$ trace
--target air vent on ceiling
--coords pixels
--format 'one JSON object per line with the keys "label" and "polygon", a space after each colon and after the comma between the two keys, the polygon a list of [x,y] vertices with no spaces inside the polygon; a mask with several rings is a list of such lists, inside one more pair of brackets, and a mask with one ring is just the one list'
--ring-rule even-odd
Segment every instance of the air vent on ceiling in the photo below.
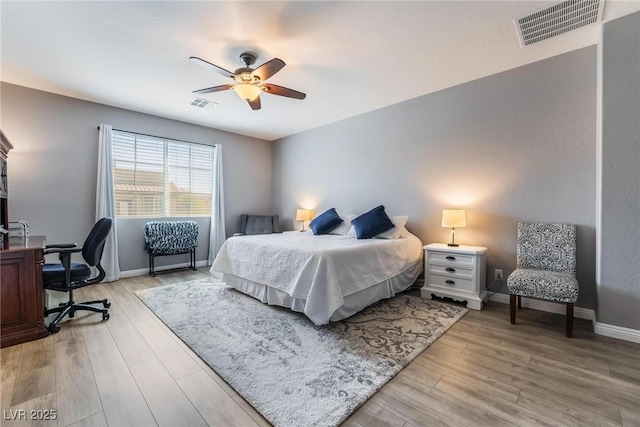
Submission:
{"label": "air vent on ceiling", "polygon": [[212,109],[218,106],[220,104],[215,102],[214,102],[204,99],[195,97],[190,103],[190,105],[206,109]]}
{"label": "air vent on ceiling", "polygon": [[598,21],[602,18],[605,0],[568,0],[550,7],[543,9],[529,15],[520,17],[514,20],[522,46],[529,45],[555,36]]}

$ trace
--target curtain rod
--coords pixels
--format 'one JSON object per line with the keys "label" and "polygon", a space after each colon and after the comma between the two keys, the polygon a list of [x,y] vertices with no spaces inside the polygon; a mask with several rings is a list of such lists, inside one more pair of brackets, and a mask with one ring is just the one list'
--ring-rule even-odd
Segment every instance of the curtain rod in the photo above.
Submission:
{"label": "curtain rod", "polygon": [[[138,135],[151,137],[160,139],[169,140],[180,142],[184,142],[192,144],[207,146],[212,147],[216,147],[216,145],[207,144],[176,139],[172,138],[163,137],[154,135],[137,132],[127,131],[128,130],[123,130],[112,128],[113,131],[117,131],[134,134]],[[100,130],[100,126],[98,126],[96,130]]]}

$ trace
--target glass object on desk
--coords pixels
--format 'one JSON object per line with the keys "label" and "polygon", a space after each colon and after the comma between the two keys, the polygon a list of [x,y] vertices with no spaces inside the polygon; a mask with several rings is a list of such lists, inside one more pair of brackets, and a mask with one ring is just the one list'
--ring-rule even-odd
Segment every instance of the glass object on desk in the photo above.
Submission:
{"label": "glass object on desk", "polygon": [[18,221],[9,221],[9,228],[8,232],[10,237],[23,237],[28,240],[29,234],[29,224],[23,220]]}
{"label": "glass object on desk", "polygon": [[23,220],[17,221],[9,221],[8,224],[9,226],[7,232],[4,236],[5,238],[9,239],[9,244],[14,247],[21,246],[28,247],[29,243],[29,224]]}

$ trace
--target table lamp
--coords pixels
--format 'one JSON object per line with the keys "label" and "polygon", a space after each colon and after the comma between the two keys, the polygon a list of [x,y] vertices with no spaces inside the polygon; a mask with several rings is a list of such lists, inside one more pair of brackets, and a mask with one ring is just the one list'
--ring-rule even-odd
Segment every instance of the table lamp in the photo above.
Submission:
{"label": "table lamp", "polygon": [[450,227],[451,229],[450,241],[446,245],[454,247],[460,246],[455,242],[455,227],[461,228],[466,227],[466,215],[465,210],[446,210],[446,209],[442,211],[442,227],[446,228]]}
{"label": "table lamp", "polygon": [[301,209],[297,209],[296,218],[297,221],[301,221],[301,227],[300,232],[304,232],[305,231],[304,226],[304,222],[309,220],[310,214],[309,210]]}

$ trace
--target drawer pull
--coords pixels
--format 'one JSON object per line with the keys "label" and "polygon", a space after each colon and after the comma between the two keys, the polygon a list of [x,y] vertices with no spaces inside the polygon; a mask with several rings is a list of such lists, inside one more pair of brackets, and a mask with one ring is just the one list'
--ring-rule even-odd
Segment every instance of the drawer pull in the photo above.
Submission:
{"label": "drawer pull", "polygon": [[455,283],[455,281],[451,280],[446,280],[445,283],[447,284],[454,285]]}
{"label": "drawer pull", "polygon": [[446,268],[446,271],[449,272],[454,272],[456,271],[455,268],[451,268],[450,267]]}
{"label": "drawer pull", "polygon": [[455,260],[457,259],[453,256],[446,256],[446,259],[449,260]]}

